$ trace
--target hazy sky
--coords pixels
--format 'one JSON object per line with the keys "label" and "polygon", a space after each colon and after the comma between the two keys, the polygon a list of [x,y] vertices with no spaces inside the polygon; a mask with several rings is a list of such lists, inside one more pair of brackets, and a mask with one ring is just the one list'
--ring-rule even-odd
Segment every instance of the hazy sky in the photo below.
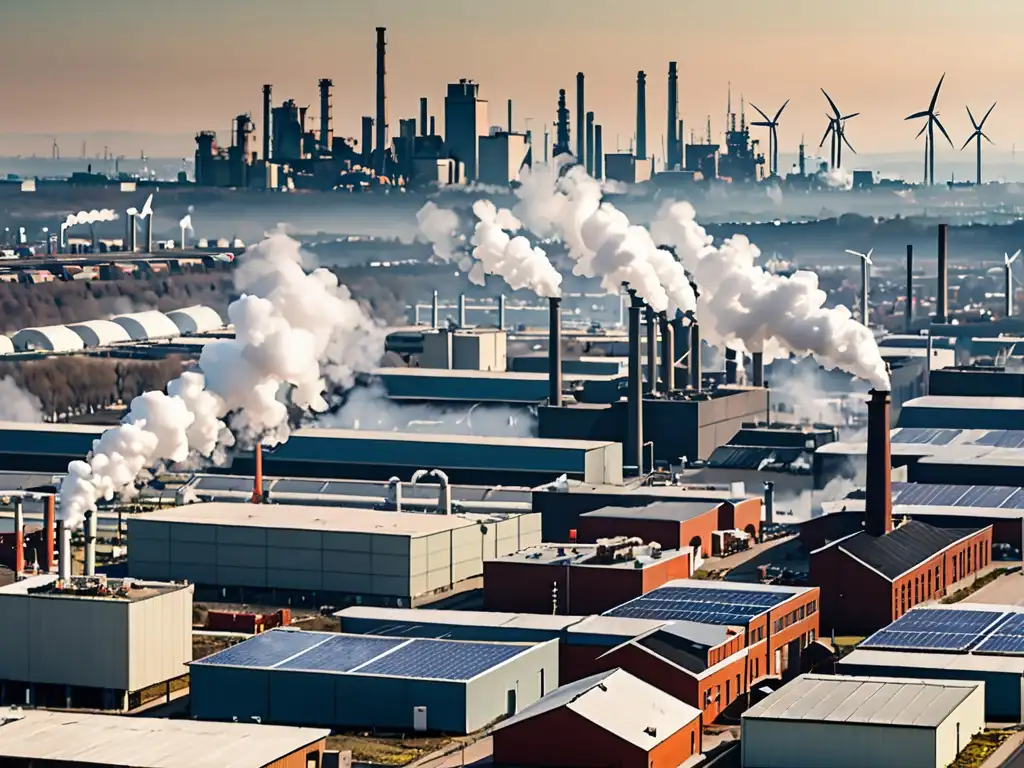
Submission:
{"label": "hazy sky", "polygon": [[6,65],[0,71],[0,151],[48,154],[52,135],[63,136],[63,155],[78,156],[82,133],[118,131],[136,135],[109,138],[118,154],[190,155],[195,131],[212,128],[226,144],[233,115],[248,111],[259,121],[261,83],[273,82],[275,103],[291,97],[316,113],[316,81],[323,76],[334,79],[334,131],[357,137],[360,116],[374,111],[374,26],[389,27],[389,120],[394,134],[400,117],[418,117],[418,97],[426,95],[442,129],[444,84],[466,76],[479,82],[494,124],[504,122],[507,98],[514,98],[517,130],[529,116],[535,133],[554,120],[558,88],[567,88],[571,110],[575,110],[575,72],[587,74],[587,105],[605,127],[605,149],[625,148],[634,129],[636,72],[648,73],[648,146],[660,156],[665,125],[667,61],[680,61],[679,110],[688,127],[702,133],[709,113],[716,134],[723,128],[728,80],[738,108],[740,94],[772,113],[789,97],[793,99],[779,125],[783,153],[795,151],[802,132],[816,148],[825,127],[823,85],[845,112],[863,112],[848,126],[848,136],[859,152],[914,152],[916,128],[902,118],[926,106],[940,74],[948,72],[938,109],[959,150],[970,131],[965,103],[979,116],[994,100],[1001,100],[985,130],[1004,152],[1017,140],[1012,127],[1024,121],[1024,96],[1019,93],[1019,31],[1024,20],[1024,3],[1014,0],[866,0],[828,4],[817,0],[517,0],[87,0],[1,0]]}

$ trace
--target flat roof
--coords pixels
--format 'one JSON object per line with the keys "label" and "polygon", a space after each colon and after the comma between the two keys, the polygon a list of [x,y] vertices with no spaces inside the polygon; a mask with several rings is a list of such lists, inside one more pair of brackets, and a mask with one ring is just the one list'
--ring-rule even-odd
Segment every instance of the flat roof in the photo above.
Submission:
{"label": "flat roof", "polygon": [[599,485],[569,478],[567,483],[560,486],[562,490],[558,490],[552,483],[537,487],[535,491],[545,491],[595,495],[600,494],[666,497],[668,499],[677,499],[687,501],[715,501],[733,503],[738,503],[755,497],[752,495],[737,495],[733,489],[728,487],[718,487],[700,484],[686,485],[644,485],[639,482],[633,482],[622,485]]}
{"label": "flat roof", "polygon": [[448,435],[433,433],[405,433],[389,431],[359,430],[319,427],[313,428],[307,427],[295,431],[291,437],[314,438],[324,440],[343,440],[422,443],[440,445],[455,444],[488,446],[492,445],[531,448],[553,448],[587,450],[598,449],[614,444],[610,441],[579,440],[463,435]]}
{"label": "flat roof", "polygon": [[681,556],[683,552],[679,550],[660,550],[657,558],[648,553],[635,554],[635,549],[646,549],[649,545],[635,544],[634,556],[627,560],[619,560],[607,562],[594,562],[598,548],[598,544],[564,544],[546,543],[528,547],[520,551],[491,559],[500,562],[514,562],[541,565],[569,565],[583,567],[622,569],[644,568]]}
{"label": "flat roof", "polygon": [[509,627],[560,631],[580,621],[584,617],[576,616],[457,610],[396,608],[365,606],[351,606],[332,614],[343,621],[347,618],[365,620],[379,620],[383,623],[393,622],[403,624],[431,624],[455,626]]}
{"label": "flat roof", "polygon": [[31,577],[0,587],[0,595],[25,595],[37,598],[76,600],[101,600],[123,602],[136,602],[190,588],[189,584],[181,584],[130,579],[118,579],[99,577],[70,576],[70,588],[57,590],[58,575],[54,574],[44,574]]}
{"label": "flat roof", "polygon": [[849,668],[857,665],[884,668],[895,668],[928,671],[983,672],[1006,673],[1017,675],[1024,675],[1024,655],[1006,655],[967,653],[947,653],[928,651],[896,651],[884,649],[862,649],[858,648],[838,661],[839,665]]}
{"label": "flat roof", "polygon": [[[416,367],[386,367],[372,370],[372,375],[383,378],[404,376],[426,378],[440,378],[499,379],[540,382],[548,380],[548,372],[489,371],[473,369],[451,369]],[[621,379],[622,374],[579,374],[563,373],[563,381],[611,381]],[[606,358],[594,358],[602,360]]]}
{"label": "flat roof", "polygon": [[244,723],[219,723],[191,720],[88,714],[65,711],[26,710],[0,710],[0,757],[27,760],[149,768],[262,768],[331,735],[330,730]]}
{"label": "flat roof", "polygon": [[99,436],[110,427],[102,426],[68,423],[0,421],[0,431],[8,430],[33,432],[56,433],[90,434]]}
{"label": "flat roof", "polygon": [[905,727],[936,728],[976,690],[983,687],[983,683],[973,681],[931,680],[805,674],[796,678],[742,714],[743,719],[800,721],[805,722],[900,726]]}
{"label": "flat roof", "polygon": [[981,410],[1024,410],[1024,397],[970,396],[928,395],[912,399],[902,404],[902,408],[927,408]]}
{"label": "flat roof", "polygon": [[129,518],[129,525],[137,521],[295,530],[373,534],[417,537],[477,525],[477,520],[472,516],[455,514],[449,515],[384,511],[370,509],[272,504],[257,505],[243,502],[203,502],[134,515]]}
{"label": "flat roof", "polygon": [[723,502],[709,500],[705,501],[695,500],[693,501],[657,501],[642,507],[624,507],[610,506],[582,514],[581,517],[604,518],[624,518],[655,521],[684,522],[715,511]]}

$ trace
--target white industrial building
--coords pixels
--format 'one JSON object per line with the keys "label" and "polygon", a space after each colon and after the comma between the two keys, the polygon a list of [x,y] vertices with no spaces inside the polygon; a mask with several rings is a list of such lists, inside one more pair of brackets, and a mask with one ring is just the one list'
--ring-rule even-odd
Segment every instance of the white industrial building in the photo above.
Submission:
{"label": "white industrial building", "polygon": [[487,515],[411,513],[352,508],[214,502],[189,505],[132,516],[128,519],[129,573],[135,577],[151,579],[186,579],[202,587],[240,591],[249,602],[261,591],[300,598],[316,596],[356,597],[373,602],[410,605],[453,591],[461,583],[482,575],[484,559],[512,553],[540,542],[540,516],[536,514]]}
{"label": "white industrial building", "polygon": [[809,674],[797,678],[742,714],[741,747],[742,768],[946,768],[974,736],[985,728],[984,683],[975,681],[932,680],[838,676]]}
{"label": "white industrial building", "polygon": [[15,334],[12,339],[14,348],[19,352],[32,351],[68,352],[81,350],[85,346],[81,337],[67,326],[61,325],[47,326],[22,329]]}
{"label": "white industrial building", "polygon": [[141,312],[114,316],[111,320],[125,329],[132,340],[139,341],[144,341],[163,338],[171,338],[180,335],[179,327],[166,315],[158,311],[152,310]]}
{"label": "white industrial building", "polygon": [[55,575],[35,576],[0,588],[0,612],[5,630],[0,631],[0,703],[39,706],[125,710],[138,705],[138,693],[151,686],[167,682],[186,674],[192,655],[192,585],[71,577],[70,586],[60,587]]}
{"label": "white industrial building", "polygon": [[15,349],[13,342],[9,336],[0,335],[0,355],[13,353]]}
{"label": "white industrial building", "polygon": [[206,333],[224,328],[224,322],[217,312],[208,306],[200,305],[193,306],[168,312],[166,316],[174,323],[182,335],[192,335],[200,333]]}
{"label": "white industrial building", "polygon": [[70,329],[80,336],[86,348],[107,346],[115,343],[130,342],[131,338],[123,326],[109,320],[94,320],[68,325]]}

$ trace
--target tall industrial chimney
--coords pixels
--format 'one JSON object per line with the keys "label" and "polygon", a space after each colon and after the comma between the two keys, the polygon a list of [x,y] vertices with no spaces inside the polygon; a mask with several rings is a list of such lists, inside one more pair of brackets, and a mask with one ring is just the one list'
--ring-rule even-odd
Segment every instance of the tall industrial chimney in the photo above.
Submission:
{"label": "tall industrial chimney", "polygon": [[764,387],[764,365],[763,352],[754,352],[752,355],[752,385],[755,387]]}
{"label": "tall industrial chimney", "polygon": [[890,438],[890,392],[871,390],[868,405],[867,474],[865,531],[872,536],[882,536],[892,530],[892,508]]}
{"label": "tall industrial chimney", "polygon": [[576,127],[577,133],[576,148],[576,157],[581,163],[585,162],[586,157],[585,134],[585,74],[580,71],[577,75],[577,90],[576,118],[577,122]]}
{"label": "tall industrial chimney", "polygon": [[85,545],[84,574],[87,576],[95,576],[96,562],[96,538],[97,530],[96,511],[88,510],[85,516]]}
{"label": "tall industrial chimney", "polygon": [[124,249],[129,252],[133,253],[137,251],[137,214],[129,212],[126,216],[126,239]]}
{"label": "tall industrial chimney", "polygon": [[737,350],[727,347],[725,348],[725,384],[735,385],[738,381],[738,355]]}
{"label": "tall industrial chimney", "polygon": [[428,135],[428,101],[426,97],[420,97],[420,135],[424,137]]}
{"label": "tall industrial chimney", "polygon": [[701,348],[701,338],[699,324],[695,319],[690,325],[689,369],[692,389],[699,394],[702,390],[702,371]]}
{"label": "tall industrial chimney", "polygon": [[603,179],[603,126],[597,123],[594,127],[594,168],[593,177],[599,180]]}
{"label": "tall industrial chimney", "polygon": [[254,449],[254,462],[255,466],[254,477],[254,484],[251,499],[251,503],[256,504],[262,504],[264,496],[263,469],[263,451],[261,443],[257,443]]}
{"label": "tall industrial chimney", "polygon": [[637,99],[636,122],[636,142],[635,157],[640,158],[647,158],[646,131],[646,76],[643,71],[639,71],[637,77]]}
{"label": "tall industrial chimney", "polygon": [[937,310],[934,322],[938,324],[944,324],[948,322],[948,309],[947,305],[948,297],[948,224],[938,224],[938,275],[937,298]]}
{"label": "tall industrial chimney", "polygon": [[434,289],[432,298],[431,315],[431,327],[435,329],[439,327],[439,298],[438,291]]}
{"label": "tall industrial chimney", "polygon": [[661,336],[661,391],[667,398],[675,389],[674,375],[675,371],[674,342],[674,329],[672,324],[668,321],[667,312],[660,312],[659,321]]}
{"label": "tall industrial chimney", "polygon": [[459,329],[467,327],[467,298],[465,294],[460,294],[458,301],[458,325]]}
{"label": "tall industrial chimney", "polygon": [[326,156],[331,153],[332,141],[332,107],[331,90],[334,82],[330,79],[325,78],[318,81],[320,104],[320,156]]}
{"label": "tall industrial chimney", "polygon": [[435,122],[435,117],[432,115],[430,118],[430,122],[429,135],[433,136],[437,136]]}
{"label": "tall industrial chimney", "polygon": [[383,176],[386,170],[387,128],[386,81],[386,27],[376,27],[377,40],[376,44],[377,60],[376,99],[376,159],[375,170],[378,176]]}
{"label": "tall industrial chimney", "polygon": [[368,116],[363,116],[361,122],[361,145],[362,165],[366,168],[372,167],[373,140],[374,119]]}
{"label": "tall industrial chimney", "polygon": [[774,523],[774,481],[764,481],[764,497],[765,517],[764,524],[769,525]]}
{"label": "tall industrial chimney", "polygon": [[45,561],[43,565],[46,573],[52,572],[54,567],[55,517],[55,495],[49,494],[45,497],[44,504],[44,553]]}
{"label": "tall industrial chimney", "polygon": [[593,176],[594,172],[595,148],[594,144],[595,138],[595,132],[594,113],[591,111],[586,113],[586,145],[585,166],[588,174]]}
{"label": "tall industrial chimney", "polygon": [[153,252],[153,223],[154,215],[151,211],[144,219],[144,233],[145,253],[152,254]]}
{"label": "tall industrial chimney", "polygon": [[625,447],[624,463],[630,467],[635,467],[639,475],[643,475],[643,394],[640,331],[642,302],[638,299],[634,290],[629,290],[630,305],[628,311],[628,383],[627,406],[627,441]]}
{"label": "tall industrial chimney", "polygon": [[1005,291],[1004,316],[1008,318],[1013,317],[1014,313],[1014,283],[1012,271],[1012,265],[1013,261],[1004,264]]}
{"label": "tall industrial chimney", "polygon": [[913,326],[914,302],[913,271],[913,244],[908,244],[906,248],[906,298],[905,321],[905,333],[911,334]]}
{"label": "tall industrial chimney", "polygon": [[562,406],[562,351],[560,298],[552,297],[549,301],[549,404],[558,407]]}
{"label": "tall industrial chimney", "polygon": [[58,551],[58,580],[66,584],[69,580],[71,575],[71,532],[64,520],[58,520],[57,525]]}
{"label": "tall industrial chimney", "polygon": [[263,158],[264,162],[269,162],[271,158],[271,120],[272,84],[263,84],[263,134],[262,138]]}
{"label": "tall industrial chimney", "polygon": [[862,324],[866,327],[870,327],[869,291],[870,275],[870,262],[865,258],[861,258],[861,318]]}
{"label": "tall industrial chimney", "polygon": [[[552,157],[556,157],[561,154],[571,153],[570,140],[571,142],[569,124],[570,115],[567,105],[565,89],[560,89],[558,102],[555,143],[552,149]],[[547,159],[547,153],[545,150],[545,156]]]}
{"label": "tall industrial chimney", "polygon": [[646,395],[656,392],[658,377],[658,367],[657,334],[656,315],[653,309],[648,305],[645,312],[647,344],[647,372],[643,390]]}
{"label": "tall industrial chimney", "polygon": [[513,133],[513,100],[508,98],[507,105],[507,131],[509,134]]}
{"label": "tall industrial chimney", "polygon": [[503,331],[506,328],[507,302],[507,297],[502,293],[499,298],[498,313],[498,328]]}
{"label": "tall industrial chimney", "polygon": [[668,81],[668,124],[667,157],[668,169],[673,170],[681,166],[682,162],[679,147],[682,136],[676,132],[679,128],[678,123],[678,83],[677,62],[669,62]]}
{"label": "tall industrial chimney", "polygon": [[[688,330],[683,326],[683,317],[679,313],[668,322],[673,331],[673,358],[675,362],[684,359],[688,352],[690,339]],[[684,389],[687,382],[683,382]]]}
{"label": "tall industrial chimney", "polygon": [[24,540],[24,530],[23,497],[13,497],[14,515],[14,538],[15,560],[15,579],[20,578],[25,569],[24,554],[25,547]]}

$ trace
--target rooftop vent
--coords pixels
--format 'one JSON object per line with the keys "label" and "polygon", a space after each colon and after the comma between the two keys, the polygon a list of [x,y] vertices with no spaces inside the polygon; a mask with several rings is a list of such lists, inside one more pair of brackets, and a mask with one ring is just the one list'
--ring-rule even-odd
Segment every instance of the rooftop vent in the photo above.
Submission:
{"label": "rooftop vent", "polygon": [[653,738],[657,738],[657,729],[653,726],[649,726],[644,729],[644,733],[649,736]]}

